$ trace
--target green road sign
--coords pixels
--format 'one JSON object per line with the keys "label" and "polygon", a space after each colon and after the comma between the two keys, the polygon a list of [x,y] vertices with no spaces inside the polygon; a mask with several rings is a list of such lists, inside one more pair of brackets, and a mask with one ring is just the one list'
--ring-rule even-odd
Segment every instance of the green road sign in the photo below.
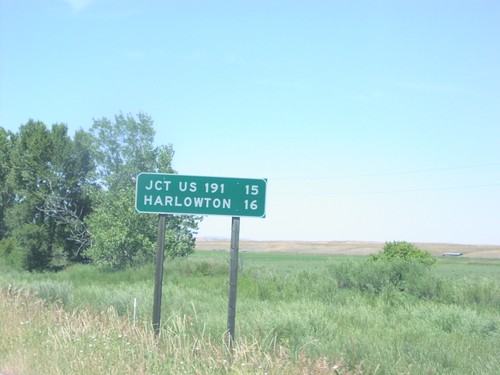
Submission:
{"label": "green road sign", "polygon": [[265,217],[265,208],[267,179],[256,179],[236,178],[193,176],[170,174],[148,173],[141,173],[137,176],[136,193],[136,210],[141,213],[167,214],[222,215],[240,217],[240,216]]}

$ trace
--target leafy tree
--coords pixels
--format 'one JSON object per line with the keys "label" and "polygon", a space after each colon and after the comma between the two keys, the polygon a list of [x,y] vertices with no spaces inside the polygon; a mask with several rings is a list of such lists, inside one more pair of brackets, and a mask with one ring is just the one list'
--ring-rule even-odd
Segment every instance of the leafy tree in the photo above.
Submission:
{"label": "leafy tree", "polygon": [[7,178],[10,172],[12,152],[15,135],[1,127],[0,128],[0,160],[2,161],[0,164],[0,241],[7,235],[7,228],[5,222],[5,215],[8,208],[12,206],[14,198],[12,192],[7,183]]}
{"label": "leafy tree", "polygon": [[51,224],[44,214],[36,208],[43,205],[44,198],[49,192],[50,187],[49,183],[50,154],[52,149],[48,130],[43,123],[30,120],[27,124],[21,126],[19,133],[15,139],[11,152],[9,171],[7,178],[7,186],[13,193],[13,204],[5,214],[5,222],[8,234],[14,237],[19,246],[15,249],[22,253],[12,257],[23,259],[21,260],[22,267],[30,270],[41,269],[49,265],[52,245],[49,241],[49,233]]}
{"label": "leafy tree", "polygon": [[152,118],[142,113],[138,113],[137,120],[131,115],[126,116],[122,114],[115,116],[115,121],[113,122],[106,118],[95,120],[90,131],[94,138],[94,152],[101,184],[106,189],[125,187],[134,182],[138,173],[142,171],[170,173],[174,173],[171,164],[174,152],[171,145],[154,147],[154,137],[155,133]]}
{"label": "leafy tree", "polygon": [[82,255],[83,250],[90,245],[90,234],[84,223],[84,218],[92,211],[92,193],[95,187],[95,166],[90,147],[92,140],[91,136],[82,130],[77,131],[73,141],[67,135],[67,129],[65,125],[53,125],[51,136],[54,153],[51,164],[51,189],[44,202],[43,206],[37,208],[56,222],[57,236],[62,239],[67,258],[72,261],[80,261],[84,259]]}
{"label": "leafy tree", "polygon": [[21,253],[20,256],[22,268],[31,271],[40,271],[48,269],[52,259],[53,247],[53,243],[50,242],[49,233],[44,226],[39,225],[32,223],[28,223],[14,230],[14,238],[16,238],[18,243],[18,249]]}
{"label": "leafy tree", "polygon": [[[86,254],[98,267],[114,270],[154,262],[156,254],[156,246],[158,226],[158,217],[154,215],[142,215],[137,213],[132,203],[135,193],[134,189],[100,193],[99,203],[91,216],[86,220],[92,235],[92,246],[86,250]],[[196,218],[188,216],[180,216],[168,215],[166,223],[165,250],[168,257],[180,257],[189,255],[193,252],[195,239],[193,233],[197,226]]]}
{"label": "leafy tree", "polygon": [[6,237],[0,241],[0,261],[3,261],[5,264],[17,269],[21,270],[25,268],[25,261],[26,257],[23,253],[14,237]]}
{"label": "leafy tree", "polygon": [[[171,165],[173,154],[171,145],[155,147],[153,121],[147,115],[139,113],[136,120],[132,115],[117,115],[114,122],[105,118],[95,121],[90,131],[94,138],[93,142],[96,146],[93,151],[95,156],[101,189],[95,192],[94,212],[87,218],[86,223],[91,234],[92,246],[85,251],[85,255],[99,266],[112,269],[120,269],[128,266],[154,261],[157,232],[157,216],[137,214],[134,209],[135,183],[137,174],[145,171],[152,172],[175,173]],[[167,222],[165,248],[168,256],[186,256],[194,251],[194,233],[197,229],[199,218],[186,215],[175,216],[170,215]]]}
{"label": "leafy tree", "polygon": [[113,269],[120,269],[130,266],[154,261],[154,240],[151,235],[154,231],[154,226],[150,221],[146,220],[135,212],[133,202],[134,193],[133,189],[129,189],[114,190],[107,192],[100,192],[95,211],[87,218],[87,223],[92,235],[92,246],[86,250],[86,254],[98,267]]}
{"label": "leafy tree", "polygon": [[[129,265],[147,262],[154,260],[157,228],[157,217],[150,215],[139,215],[134,210],[135,178],[141,171],[174,173],[171,164],[173,153],[171,145],[155,147],[153,122],[149,116],[139,113],[136,118],[119,114],[113,122],[105,118],[95,121],[89,132],[79,130],[72,139],[65,124],[54,124],[49,130],[43,122],[30,120],[14,134],[0,128],[0,244],[0,256],[13,265],[30,270],[52,269],[56,258],[63,258],[59,262],[78,262],[91,260],[99,265],[111,268],[122,268]],[[166,247],[168,256],[185,256],[194,251],[194,233],[197,229],[199,218],[188,216],[171,216],[168,221],[166,235]]]}
{"label": "leafy tree", "polygon": [[19,255],[25,260],[21,263],[26,269],[33,270],[43,269],[49,267],[53,254],[56,250],[71,260],[77,260],[81,251],[81,244],[74,240],[75,223],[83,223],[83,218],[90,210],[91,203],[86,191],[93,166],[88,148],[81,142],[77,143],[67,135],[67,127],[63,124],[55,124],[50,131],[42,122],[30,120],[27,124],[21,126],[18,134],[9,137],[11,143],[1,149],[8,152],[7,171],[1,181],[4,193],[2,199],[7,199],[9,204],[4,206],[3,235],[15,238],[17,246],[13,247],[24,254]]}

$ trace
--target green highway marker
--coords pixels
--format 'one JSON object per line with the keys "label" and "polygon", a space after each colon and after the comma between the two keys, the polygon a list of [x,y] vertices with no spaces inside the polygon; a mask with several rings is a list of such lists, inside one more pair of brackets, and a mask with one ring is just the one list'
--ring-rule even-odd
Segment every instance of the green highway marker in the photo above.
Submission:
{"label": "green highway marker", "polygon": [[230,178],[153,173],[141,173],[137,176],[136,189],[136,210],[141,213],[168,214],[219,215],[238,217],[265,217],[265,211],[267,183],[267,179]]}
{"label": "green highway marker", "polygon": [[158,337],[160,333],[160,326],[163,274],[164,242],[166,222],[166,214],[217,215],[232,216],[231,251],[227,329],[228,346],[232,349],[235,338],[235,328],[237,281],[240,216],[265,218],[267,179],[257,179],[214,177],[181,175],[143,172],[138,174],[136,184],[135,209],[140,213],[159,214],[159,224],[157,244],[157,253],[152,323],[155,335]]}

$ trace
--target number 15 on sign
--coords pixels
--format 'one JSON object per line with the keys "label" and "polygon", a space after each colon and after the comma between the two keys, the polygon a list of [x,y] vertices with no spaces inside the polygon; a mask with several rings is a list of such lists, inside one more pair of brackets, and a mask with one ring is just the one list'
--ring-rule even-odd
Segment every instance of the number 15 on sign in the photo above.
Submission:
{"label": "number 15 on sign", "polygon": [[[259,193],[259,189],[258,185],[246,185],[245,187],[245,191],[246,195],[257,196]],[[245,200],[244,201],[245,209],[248,210],[257,210],[258,208],[258,201],[255,199],[251,200],[247,199]]]}

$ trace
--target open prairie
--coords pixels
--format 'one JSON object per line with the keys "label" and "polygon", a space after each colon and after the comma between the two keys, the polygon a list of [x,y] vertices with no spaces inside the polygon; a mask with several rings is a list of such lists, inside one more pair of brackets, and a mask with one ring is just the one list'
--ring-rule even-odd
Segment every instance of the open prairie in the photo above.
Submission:
{"label": "open prairie", "polygon": [[[363,255],[376,254],[382,250],[384,243],[378,242],[346,241],[320,241],[316,242],[302,241],[260,241],[240,240],[239,251],[256,252],[283,253],[319,254],[338,255]],[[415,243],[415,245],[430,252],[433,256],[439,256],[445,253],[454,252],[463,254],[463,257],[474,258],[500,258],[500,245],[469,245],[437,243]],[[217,239],[197,238],[196,250],[200,251],[209,250],[228,250],[230,247],[230,239]]]}
{"label": "open prairie", "polygon": [[198,241],[199,251],[185,259],[166,259],[160,335],[155,337],[151,328],[154,265],[150,264],[108,273],[91,265],[78,264],[56,273],[31,273],[18,271],[0,263],[0,374],[174,374],[242,374],[344,374],[498,374],[500,328],[500,259],[476,259],[475,254],[484,254],[485,249],[443,246],[430,249],[436,254],[446,251],[462,251],[467,257],[439,257],[435,268],[404,262],[370,262],[368,257],[343,255],[377,252],[383,244],[347,242],[326,243],[241,241],[235,345],[231,351],[226,341],[228,306],[228,257],[229,241]]}

